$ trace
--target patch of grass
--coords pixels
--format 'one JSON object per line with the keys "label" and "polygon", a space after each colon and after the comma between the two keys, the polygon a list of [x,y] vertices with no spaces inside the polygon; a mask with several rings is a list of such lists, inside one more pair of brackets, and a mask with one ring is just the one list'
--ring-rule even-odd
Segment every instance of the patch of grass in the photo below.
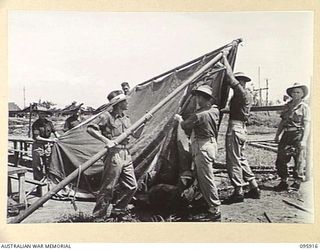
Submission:
{"label": "patch of grass", "polygon": [[83,213],[84,212],[79,212],[76,214],[67,214],[63,215],[57,223],[71,223],[88,222],[93,222],[93,217],[91,215]]}
{"label": "patch of grass", "polygon": [[181,220],[181,218],[175,215],[170,215],[167,217],[163,217],[160,215],[153,215],[151,218],[151,222],[176,222]]}
{"label": "patch of grass", "polygon": [[[94,223],[98,223],[94,219],[92,215],[86,214],[82,212],[79,212],[75,214],[66,214],[61,217],[57,223],[81,223],[85,222]],[[101,222],[107,223],[124,222],[141,222],[141,221],[135,214],[131,213],[129,213],[129,214],[123,217],[119,216],[111,217],[104,220],[98,221]],[[150,222],[176,222],[182,220],[177,216],[173,214],[166,216],[167,217],[158,214],[153,214],[149,219]]]}
{"label": "patch of grass", "polygon": [[251,126],[255,126],[253,125],[260,127],[260,132],[262,132],[261,126],[266,127],[273,128],[277,128],[279,123],[281,119],[279,114],[278,112],[270,111],[268,112],[251,112],[248,123],[248,127]]}

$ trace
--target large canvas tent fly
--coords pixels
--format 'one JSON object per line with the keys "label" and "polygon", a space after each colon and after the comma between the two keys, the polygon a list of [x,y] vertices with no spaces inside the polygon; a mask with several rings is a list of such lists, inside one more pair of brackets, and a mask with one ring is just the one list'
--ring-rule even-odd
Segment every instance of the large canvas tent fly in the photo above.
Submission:
{"label": "large canvas tent fly", "polygon": [[[177,140],[179,132],[173,118],[177,112],[186,117],[196,108],[194,99],[191,94],[192,89],[203,83],[210,85],[213,89],[214,101],[219,108],[223,108],[227,101],[229,87],[225,80],[224,69],[221,65],[222,51],[228,50],[228,60],[233,68],[234,67],[238,46],[242,40],[238,39],[216,50],[147,81],[136,86],[131,93],[129,114],[133,123],[131,127],[114,139],[115,143],[120,143],[134,131],[145,125],[143,135],[137,140],[131,142],[129,149],[132,153],[136,176],[139,183],[151,169],[156,173],[154,178],[157,183],[176,183],[180,172],[185,168],[189,168],[190,158],[185,143],[181,140]],[[13,219],[11,223],[18,223],[22,221],[68,184],[72,182],[78,186],[90,192],[92,191],[92,185],[100,183],[92,176],[100,176],[103,166],[101,159],[108,151],[104,144],[90,136],[87,132],[87,124],[96,123],[100,117],[98,113],[83,123],[65,133],[53,147],[51,163],[49,169],[49,176],[62,181],[46,194],[34,203],[23,213]],[[105,109],[111,108],[106,105]]]}
{"label": "large canvas tent fly", "polygon": [[[219,108],[223,108],[227,101],[229,88],[225,81],[224,71],[220,64],[214,64],[190,83],[172,99],[160,108],[146,124],[141,137],[136,140],[132,139],[128,148],[132,155],[137,179],[139,183],[143,182],[147,173],[153,172],[153,183],[175,184],[180,173],[189,168],[191,164],[191,159],[183,142],[176,139],[179,135],[178,127],[173,117],[177,112],[186,117],[195,110],[195,101],[191,94],[192,89],[203,83],[210,85],[213,89],[214,101]],[[151,109],[178,87],[188,78],[225,49],[229,49],[228,59],[232,67],[235,63],[238,45],[241,40],[236,40],[231,43],[165,73],[153,78],[134,87],[130,93],[128,114],[133,124],[137,121]],[[61,136],[53,148],[49,173],[56,179],[62,180],[79,167],[94,155],[105,147],[103,143],[87,134],[87,125],[99,122],[99,113],[84,123]],[[103,166],[101,158],[79,176],[72,184],[89,193],[98,189]],[[110,109],[107,104],[100,114]]]}

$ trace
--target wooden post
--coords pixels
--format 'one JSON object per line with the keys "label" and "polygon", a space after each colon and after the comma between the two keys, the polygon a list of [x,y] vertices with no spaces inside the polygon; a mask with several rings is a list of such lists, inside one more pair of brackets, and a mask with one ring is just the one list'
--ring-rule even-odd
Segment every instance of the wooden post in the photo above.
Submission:
{"label": "wooden post", "polygon": [[26,204],[25,187],[25,173],[18,173],[19,187],[19,201],[20,205],[22,203]]}
{"label": "wooden post", "polygon": [[18,165],[20,160],[21,159],[22,159],[24,153],[23,152],[24,149],[23,144],[23,140],[21,140],[20,143],[20,154],[18,160]]}
{"label": "wooden post", "polygon": [[28,149],[28,145],[26,141],[24,141],[24,146],[23,150],[26,152],[25,155],[29,155],[27,153]]}
{"label": "wooden post", "polygon": [[[13,175],[17,174],[18,178],[17,177],[19,186],[18,188],[19,194],[19,204],[23,204],[22,203],[26,205],[25,186],[25,173],[27,172],[27,168],[23,168],[11,167],[9,165],[8,170],[8,184],[9,186],[9,182],[11,186],[11,180],[10,176]],[[12,192],[10,185],[9,187],[8,192],[10,193]]]}
{"label": "wooden post", "polygon": [[12,185],[11,178],[8,178],[8,184],[7,182],[8,188],[7,196],[10,196],[12,193]]}
{"label": "wooden post", "polygon": [[17,151],[18,147],[17,149],[17,143],[18,145],[17,141],[12,142],[14,143],[14,166],[17,167],[18,166],[19,152]]}

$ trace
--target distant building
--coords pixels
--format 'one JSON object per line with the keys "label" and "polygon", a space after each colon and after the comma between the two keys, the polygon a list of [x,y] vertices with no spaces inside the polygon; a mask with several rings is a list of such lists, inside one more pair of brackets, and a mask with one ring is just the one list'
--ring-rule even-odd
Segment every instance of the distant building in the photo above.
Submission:
{"label": "distant building", "polygon": [[77,105],[77,104],[75,101],[73,102],[69,105],[68,105],[64,108],[59,110],[59,115],[68,115],[72,114],[75,110],[81,108],[81,106],[84,104],[82,103],[79,105]]}
{"label": "distant building", "polygon": [[13,117],[17,116],[20,112],[18,112],[22,110],[21,109],[18,105],[13,102],[9,102],[8,105],[9,117]]}
{"label": "distant building", "polygon": [[13,102],[10,102],[8,103],[9,111],[18,111],[22,109],[18,106],[18,105]]}

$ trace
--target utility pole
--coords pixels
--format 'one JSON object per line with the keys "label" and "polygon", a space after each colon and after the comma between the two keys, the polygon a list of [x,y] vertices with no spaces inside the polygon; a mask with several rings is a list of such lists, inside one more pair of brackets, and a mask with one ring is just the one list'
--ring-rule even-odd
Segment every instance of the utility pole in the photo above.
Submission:
{"label": "utility pole", "polygon": [[33,107],[33,103],[30,103],[29,110],[29,126],[28,137],[31,137],[31,129],[32,129],[31,125],[32,117]]}
{"label": "utility pole", "polygon": [[25,85],[23,88],[23,92],[24,104],[24,109],[26,107],[25,102]]}
{"label": "utility pole", "polygon": [[269,92],[268,94],[269,89],[268,84],[269,86],[269,80],[270,79],[266,78],[266,106],[268,106],[268,98]]}
{"label": "utility pole", "polygon": [[262,100],[262,91],[266,91],[266,106],[268,106],[268,98],[269,94],[268,92],[269,86],[268,88],[269,84],[269,80],[267,77],[266,82],[266,87],[261,88],[260,85],[260,80],[259,83],[259,88],[255,89],[256,88],[253,88],[253,92],[257,92],[258,94],[256,95],[259,95],[258,106],[262,106],[263,105]]}
{"label": "utility pole", "polygon": [[262,95],[260,81],[260,65],[258,68],[258,82],[259,96],[259,106],[263,105],[262,104]]}

